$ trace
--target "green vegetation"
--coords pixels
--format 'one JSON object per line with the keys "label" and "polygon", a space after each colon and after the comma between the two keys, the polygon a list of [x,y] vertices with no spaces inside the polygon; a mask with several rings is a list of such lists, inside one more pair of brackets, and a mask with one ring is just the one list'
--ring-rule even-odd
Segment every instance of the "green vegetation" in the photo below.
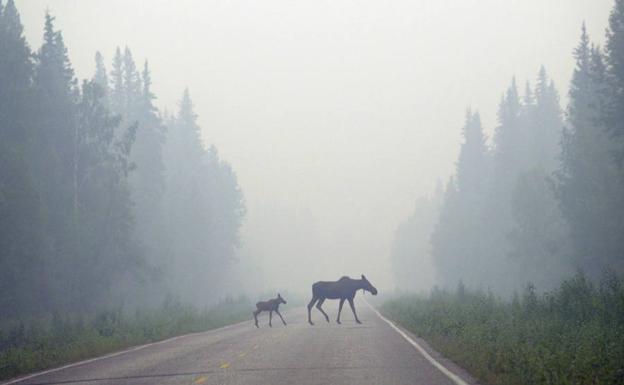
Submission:
{"label": "green vegetation", "polygon": [[[154,81],[147,61],[139,67],[129,48],[116,50],[108,72],[102,54],[96,53],[94,77],[83,80],[76,78],[62,32],[55,27],[55,18],[47,12],[43,21],[42,46],[31,49],[24,35],[24,29],[14,0],[0,0],[0,310],[0,323],[17,318],[44,316],[55,313],[96,313],[118,303],[161,303],[169,293],[200,308],[222,296],[225,284],[237,278],[238,270],[229,268],[236,256],[241,226],[245,211],[244,198],[233,168],[220,157],[210,138],[202,137],[197,115],[188,88],[183,92],[178,108],[168,114],[157,109],[152,85]],[[198,291],[211,296],[195,296]]]}
{"label": "green vegetation", "polygon": [[208,330],[248,319],[250,315],[251,304],[247,298],[241,297],[224,301],[209,310],[199,311],[192,307],[173,300],[166,301],[160,309],[148,311],[136,311],[132,314],[126,314],[120,309],[100,312],[90,317],[82,315],[63,315],[57,314],[47,319],[6,325],[0,329],[0,380],[70,362],[100,355],[132,346],[156,341],[183,334]]}
{"label": "green vegetation", "polygon": [[565,281],[557,289],[539,295],[531,284],[522,295],[516,295],[509,301],[481,291],[469,291],[461,284],[454,293],[434,289],[429,297],[407,295],[384,303],[382,310],[387,316],[431,343],[433,347],[468,370],[484,384],[624,384],[624,278],[608,274],[595,286],[584,275],[580,274]]}

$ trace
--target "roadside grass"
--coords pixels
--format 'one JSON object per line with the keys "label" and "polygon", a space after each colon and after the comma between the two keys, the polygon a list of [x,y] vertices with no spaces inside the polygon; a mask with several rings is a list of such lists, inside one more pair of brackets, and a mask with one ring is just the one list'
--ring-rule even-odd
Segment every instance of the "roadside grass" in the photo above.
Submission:
{"label": "roadside grass", "polygon": [[131,314],[125,314],[119,309],[100,312],[92,316],[55,314],[45,319],[26,322],[15,322],[0,329],[0,380],[36,371],[58,366],[71,362],[98,356],[133,346],[161,340],[183,334],[204,331],[249,319],[252,307],[250,301],[244,297],[224,301],[212,308],[202,311],[173,300],[167,300],[160,309],[136,311]]}
{"label": "roadside grass", "polygon": [[490,293],[466,290],[461,284],[455,292],[435,290],[428,296],[407,295],[385,302],[380,309],[386,316],[426,340],[437,350],[466,369],[484,384],[520,385],[525,384],[624,384],[624,278],[607,274],[596,286],[580,274],[560,284],[556,290],[540,294],[531,286],[511,300],[504,300]]}

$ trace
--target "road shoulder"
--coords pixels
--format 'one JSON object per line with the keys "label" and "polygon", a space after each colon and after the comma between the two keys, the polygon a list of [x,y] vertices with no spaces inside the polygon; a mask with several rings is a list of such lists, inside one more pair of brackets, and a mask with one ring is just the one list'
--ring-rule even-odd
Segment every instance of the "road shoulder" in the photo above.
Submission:
{"label": "road shoulder", "polygon": [[[480,383],[466,370],[431,347],[425,340],[398,324],[394,321],[386,317],[372,305],[366,301],[367,305],[374,311],[379,318],[389,324],[389,326],[396,328],[399,334],[403,333],[406,336],[402,336],[406,342],[411,344],[414,343],[428,354],[433,361],[445,368],[440,370],[458,385],[480,385]],[[414,347],[421,355],[425,356],[418,348]],[[446,373],[444,369],[450,373]],[[432,365],[436,366],[433,362]],[[455,376],[459,378],[454,378]]]}

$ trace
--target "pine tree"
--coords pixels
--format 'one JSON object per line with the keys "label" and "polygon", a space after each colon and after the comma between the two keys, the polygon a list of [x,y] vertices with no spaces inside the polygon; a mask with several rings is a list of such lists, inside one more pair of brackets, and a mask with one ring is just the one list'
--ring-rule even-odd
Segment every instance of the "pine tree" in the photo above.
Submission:
{"label": "pine tree", "polygon": [[523,144],[522,119],[521,120],[522,107],[519,97],[515,77],[501,101],[498,113],[498,126],[496,127],[493,139],[493,154],[496,164],[504,166],[505,170],[497,170],[503,174],[510,175],[520,168],[521,161],[521,157],[519,153],[524,148]]}
{"label": "pine tree", "polygon": [[570,103],[568,107],[568,121],[569,127],[565,132],[562,143],[562,167],[558,177],[558,191],[563,213],[568,221],[574,246],[574,265],[583,269],[593,278],[598,278],[607,267],[622,271],[624,267],[621,257],[624,253],[624,244],[620,235],[624,230],[624,220],[621,215],[624,204],[624,187],[612,155],[617,146],[609,137],[607,121],[604,117],[612,100],[610,93],[612,79],[609,75],[601,50],[597,47],[591,47],[584,26],[580,42],[575,51],[576,66],[570,88]]}
{"label": "pine tree", "polygon": [[591,50],[590,42],[585,23],[583,23],[580,41],[579,45],[574,49],[574,56],[576,64],[570,86],[569,96],[572,102],[568,105],[567,114],[568,122],[574,126],[584,126],[589,123],[595,123],[586,120],[597,112],[592,106],[591,93],[592,85],[590,69]]}
{"label": "pine tree", "polygon": [[533,107],[535,102],[535,98],[532,90],[530,82],[527,81],[525,84],[525,93],[523,99],[523,105],[527,108],[531,108]]}
{"label": "pine tree", "polygon": [[486,192],[482,211],[479,215],[483,218],[483,227],[477,237],[480,247],[480,256],[483,267],[482,276],[485,284],[503,291],[510,290],[515,283],[510,281],[502,282],[500,276],[509,276],[511,272],[508,237],[513,225],[513,220],[511,208],[511,195],[518,176],[527,166],[527,147],[526,124],[528,120],[526,107],[521,104],[514,78],[500,103],[498,113],[498,124],[494,133],[490,170]]}
{"label": "pine tree", "polygon": [[95,59],[96,67],[94,75],[93,80],[103,91],[102,102],[105,106],[110,107],[109,95],[110,91],[109,86],[109,81],[106,68],[103,57],[99,51],[95,55]]}
{"label": "pine tree", "polygon": [[[2,316],[20,317],[55,311],[92,311],[128,300],[140,290],[163,293],[162,283],[141,285],[136,278],[155,278],[158,270],[163,277],[172,266],[170,281],[187,284],[184,300],[197,299],[196,290],[210,289],[218,297],[239,242],[239,231],[245,211],[243,195],[234,172],[228,163],[221,160],[215,147],[204,148],[188,90],[184,93],[178,114],[170,119],[169,142],[165,141],[166,128],[155,104],[150,70],[146,61],[141,73],[137,70],[130,49],[117,49],[109,79],[101,53],[96,53],[93,79],[78,85],[61,32],[55,29],[53,16],[46,12],[42,47],[33,55],[23,37],[23,28],[13,0],[0,0],[0,305]],[[167,147],[167,175],[163,157],[165,142]]]}
{"label": "pine tree", "polygon": [[[441,281],[454,286],[460,279],[471,285],[477,285],[481,276],[487,271],[487,262],[483,259],[484,255],[482,238],[485,227],[482,214],[486,200],[486,190],[488,186],[489,168],[489,156],[479,114],[473,113],[469,110],[466,115],[463,133],[465,140],[461,147],[458,161],[456,167],[456,182],[449,182],[441,214],[445,216],[443,221],[442,216],[432,235],[433,256],[437,260]],[[461,268],[458,272],[454,266]]]}
{"label": "pine tree", "polygon": [[129,127],[121,138],[117,138],[115,134],[119,129],[120,119],[111,115],[104,103],[104,90],[94,81],[84,81],[77,109],[77,119],[80,133],[78,165],[79,195],[78,233],[81,259],[89,266],[80,272],[78,285],[81,289],[74,301],[84,308],[89,308],[93,302],[106,303],[111,289],[115,286],[119,286],[122,277],[133,274],[137,275],[143,272],[143,259],[134,235],[134,221],[128,183],[129,163],[130,150],[133,142],[135,127]]}
{"label": "pine tree", "polygon": [[512,192],[511,201],[511,209],[513,220],[513,225],[508,235],[510,245],[509,252],[510,262],[515,273],[508,283],[514,283],[517,288],[529,281],[544,290],[556,287],[561,280],[573,274],[574,270],[569,260],[569,256],[571,248],[568,226],[560,210],[555,191],[554,180],[541,168],[537,167],[523,173],[519,176]]}
{"label": "pine tree", "polygon": [[38,95],[43,120],[42,125],[43,134],[55,151],[55,156],[59,158],[62,171],[71,174],[73,167],[75,124],[71,118],[74,114],[74,108],[77,98],[76,82],[63,40],[61,33],[54,30],[53,22],[54,18],[47,12],[45,18],[44,41],[37,55],[37,64],[34,78],[36,91]]}
{"label": "pine tree", "polygon": [[457,184],[459,192],[464,195],[469,196],[471,200],[476,200],[483,197],[488,173],[488,151],[479,113],[468,110],[463,130],[464,142],[461,148],[457,164],[456,175]]}
{"label": "pine tree", "polygon": [[151,88],[152,82],[151,77],[151,73],[149,69],[149,65],[147,59],[144,63],[144,67],[141,76],[143,88],[142,91],[142,99],[145,105],[145,108],[154,112],[155,108],[151,102],[157,97],[152,93]]}
{"label": "pine tree", "polygon": [[25,118],[28,114],[26,109],[30,104],[30,91],[32,72],[32,66],[31,53],[23,35],[23,28],[20,17],[13,0],[9,0],[4,8],[0,5],[0,128],[0,141],[9,140],[16,144],[18,140],[22,144],[30,134]]}
{"label": "pine tree", "polygon": [[209,226],[208,209],[202,199],[202,171],[201,167],[204,150],[201,144],[199,134],[199,127],[196,122],[197,116],[194,112],[188,89],[184,93],[180,103],[179,110],[169,127],[166,152],[167,175],[166,196],[167,217],[169,221],[168,226],[171,238],[169,253],[174,256],[178,256],[176,262],[173,266],[171,279],[184,282],[179,288],[183,298],[190,298],[198,286],[206,289],[209,266],[208,241],[206,231]]}
{"label": "pine tree", "polygon": [[609,93],[610,93],[609,102],[605,108],[606,112],[605,120],[611,134],[618,139],[618,145],[614,152],[621,168],[624,164],[624,0],[616,0],[609,18],[609,27],[607,31],[606,56],[606,60],[608,65],[608,72],[611,79]]}
{"label": "pine tree", "polygon": [[49,259],[46,263],[47,275],[54,278],[48,290],[52,299],[59,302],[51,306],[70,306],[80,291],[76,278],[79,274],[71,274],[70,266],[79,265],[79,252],[77,232],[78,188],[77,172],[78,158],[78,126],[75,118],[78,93],[74,76],[61,33],[55,30],[53,24],[54,18],[46,12],[43,44],[38,53],[34,77],[35,97],[37,101],[35,146],[33,153],[34,170],[38,176],[37,181],[47,213],[46,231],[50,239],[51,249],[45,256]]}
{"label": "pine tree", "polygon": [[123,59],[120,48],[117,46],[115,53],[112,66],[111,78],[111,105],[112,111],[118,114],[123,114],[126,104],[124,86],[124,78]]}
{"label": "pine tree", "polygon": [[[130,89],[137,86],[137,80],[134,78],[135,85],[129,88],[126,101],[134,101],[129,107],[128,116],[134,116],[138,125],[137,135],[132,154],[132,162],[136,165],[136,169],[131,178],[132,193],[135,198],[134,212],[137,219],[137,233],[146,250],[150,263],[161,268],[165,258],[164,253],[165,248],[164,244],[167,240],[166,221],[163,220],[164,216],[163,198],[165,183],[163,153],[165,127],[152,100],[156,99],[151,89],[151,74],[146,60],[141,76],[142,90]],[[128,71],[132,71],[132,64],[128,63]]]}
{"label": "pine tree", "polygon": [[136,120],[136,106],[140,103],[141,87],[141,80],[138,72],[130,49],[126,46],[123,56],[123,87],[125,106],[125,112],[126,118],[130,121]]}
{"label": "pine tree", "polygon": [[237,182],[236,176],[228,164],[220,161],[215,147],[204,149],[200,136],[200,130],[188,89],[183,94],[177,115],[168,124],[168,134],[166,144],[166,171],[167,179],[165,200],[171,238],[169,253],[177,257],[173,275],[176,282],[185,282],[179,288],[184,298],[196,299],[192,294],[198,289],[217,291],[225,283],[227,266],[232,263],[233,254],[238,243],[239,231],[245,211],[243,197]]}
{"label": "pine tree", "polygon": [[[551,172],[557,168],[559,147],[563,125],[558,93],[554,85],[553,81],[548,78],[545,68],[542,66],[539,72],[535,93],[535,104],[530,113],[532,117],[528,123],[527,138],[528,145],[526,150],[530,151],[524,155],[528,158],[529,168],[537,166]],[[531,108],[526,105],[525,108]]]}
{"label": "pine tree", "polygon": [[200,135],[200,129],[197,123],[197,116],[194,111],[193,103],[191,100],[188,88],[186,88],[181,99],[178,117],[178,121],[180,125],[180,131],[181,137],[188,151],[190,151],[187,155],[193,159],[199,159],[203,151]]}
{"label": "pine tree", "polygon": [[30,162],[32,129],[32,115],[29,110],[33,103],[31,82],[32,72],[32,59],[30,50],[23,36],[23,27],[13,0],[9,0],[5,6],[0,0],[0,256],[0,308],[4,317],[40,313],[44,295],[44,287],[41,279],[42,275],[43,255],[45,255],[44,212]]}
{"label": "pine tree", "polygon": [[459,218],[457,215],[459,211],[459,196],[454,179],[450,178],[446,185],[445,192],[439,215],[438,221],[431,236],[432,257],[436,270],[436,282],[451,288],[466,277],[466,273],[470,268],[472,262],[466,257],[460,240],[464,239],[463,234],[464,225],[460,221],[464,218]]}

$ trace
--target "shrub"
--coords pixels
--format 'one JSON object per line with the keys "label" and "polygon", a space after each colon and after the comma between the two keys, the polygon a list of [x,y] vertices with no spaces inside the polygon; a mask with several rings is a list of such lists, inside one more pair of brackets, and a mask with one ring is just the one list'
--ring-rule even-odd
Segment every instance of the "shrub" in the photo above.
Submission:
{"label": "shrub", "polygon": [[510,300],[504,300],[489,293],[467,290],[462,286],[454,293],[435,289],[428,297],[408,295],[383,303],[382,310],[387,316],[428,341],[438,350],[467,369],[485,384],[624,384],[624,280],[609,273],[597,286],[580,274],[561,283],[558,289],[539,295],[531,284],[521,295],[516,295]]}
{"label": "shrub", "polygon": [[80,314],[66,315],[54,314],[47,318],[28,322],[18,321],[4,325],[0,332],[0,379],[5,379],[30,372],[60,365],[64,363],[96,356],[135,345],[161,340],[177,335],[207,330],[244,320],[249,318],[251,306],[248,299],[242,297],[234,299],[227,299],[211,309],[200,311],[170,298],[157,310],[136,310],[133,315],[124,314],[121,309],[104,310],[92,316]]}

